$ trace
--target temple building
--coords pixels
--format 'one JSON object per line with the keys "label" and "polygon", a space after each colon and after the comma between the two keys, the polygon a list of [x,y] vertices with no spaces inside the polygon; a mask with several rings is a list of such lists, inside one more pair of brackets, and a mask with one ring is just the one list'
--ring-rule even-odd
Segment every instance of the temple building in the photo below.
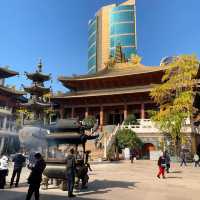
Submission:
{"label": "temple building", "polygon": [[24,92],[15,90],[15,86],[11,87],[5,84],[5,79],[11,77],[15,77],[13,76],[19,75],[18,72],[11,70],[6,67],[0,67],[0,153],[1,155],[5,153],[7,154],[11,154],[16,153],[19,149],[20,148],[19,141],[17,134],[17,132],[19,128],[18,120],[17,120],[19,116],[18,115],[17,110],[21,102],[26,102],[26,98],[24,96],[23,98]]}
{"label": "temple building", "polygon": [[25,92],[15,90],[15,87],[9,87],[5,85],[5,79],[11,77],[15,77],[13,76],[19,75],[18,72],[16,72],[7,68],[3,67],[0,67],[0,127],[1,131],[15,131],[16,126],[15,121],[16,123],[16,116],[15,114],[20,102],[23,102],[27,100],[23,97],[24,93]]}
{"label": "temple building", "polygon": [[59,79],[66,88],[70,89],[70,92],[62,95],[53,97],[53,101],[57,102],[60,106],[60,115],[65,118],[70,117],[78,117],[81,119],[89,115],[93,115],[98,118],[101,126],[109,124],[115,124],[122,123],[128,114],[134,113],[137,118],[145,119],[149,116],[146,111],[155,107],[155,106],[149,96],[149,91],[153,88],[154,84],[160,83],[164,71],[164,67],[146,67],[139,63],[138,64],[128,63],[118,63],[113,67],[109,67],[93,75],[87,75],[72,77],[59,77]]}
{"label": "temple building", "polygon": [[[162,142],[164,141],[166,145],[169,145],[169,138],[166,138],[150,119],[148,112],[150,110],[156,110],[160,108],[154,103],[149,94],[152,89],[156,84],[160,84],[163,76],[167,67],[163,61],[161,66],[145,66],[139,62],[141,61],[140,56],[133,56],[128,62],[124,59],[121,46],[116,47],[115,57],[111,57],[109,61],[106,64],[105,68],[96,73],[70,77],[62,76],[58,78],[64,86],[71,91],[58,95],[54,95],[51,99],[55,104],[61,118],[78,118],[81,120],[90,115],[95,116],[95,118],[99,120],[100,129],[105,137],[105,132],[108,133],[107,141],[103,146],[109,146],[109,142],[111,142],[112,137],[116,132],[117,128],[122,127],[124,119],[126,119],[129,114],[134,114],[138,121],[139,125],[134,125],[129,127],[141,138],[144,144],[143,149],[143,155],[149,156],[150,151],[158,150],[161,149]],[[198,132],[195,132],[190,122],[187,120],[182,130],[186,134],[187,141],[184,147],[192,153],[196,151],[197,147],[200,143]],[[111,126],[115,127],[112,129],[107,129]]]}

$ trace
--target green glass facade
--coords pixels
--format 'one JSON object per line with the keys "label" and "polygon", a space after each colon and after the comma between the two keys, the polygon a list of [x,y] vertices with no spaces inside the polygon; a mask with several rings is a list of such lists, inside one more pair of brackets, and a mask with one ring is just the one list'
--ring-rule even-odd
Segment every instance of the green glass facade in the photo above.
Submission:
{"label": "green glass facade", "polygon": [[95,73],[96,71],[97,66],[96,65],[97,60],[96,57],[97,54],[96,49],[96,42],[97,34],[96,36],[97,30],[97,19],[96,17],[92,20],[90,20],[89,24],[88,35],[89,33],[88,42],[88,73]]}
{"label": "green glass facade", "polygon": [[[119,5],[110,6],[108,14],[108,29],[109,34],[107,35],[108,41],[109,46],[107,50],[108,54],[114,56],[116,46],[121,45],[124,54],[126,59],[130,59],[131,55],[136,53],[136,7],[134,4],[128,5],[119,4]],[[101,52],[97,52],[97,49],[103,49],[102,47],[106,41],[101,41],[102,35],[102,30],[98,32],[98,26],[102,28],[103,25],[97,23],[100,21],[101,15],[99,17],[98,14],[93,19],[89,21],[88,28],[88,73],[97,73],[97,68],[100,69],[101,64],[107,62],[104,60],[97,56],[103,53]],[[98,59],[98,68],[97,65],[97,57]],[[107,27],[107,25],[104,26]],[[101,47],[102,48],[96,48]]]}
{"label": "green glass facade", "polygon": [[110,53],[113,57],[115,52],[115,48],[117,45],[121,45],[126,58],[126,59],[130,59],[130,58],[132,54],[136,54],[136,23],[136,18],[135,5],[119,5],[119,6],[112,8],[111,12],[110,13],[110,21],[109,19],[110,25]]}

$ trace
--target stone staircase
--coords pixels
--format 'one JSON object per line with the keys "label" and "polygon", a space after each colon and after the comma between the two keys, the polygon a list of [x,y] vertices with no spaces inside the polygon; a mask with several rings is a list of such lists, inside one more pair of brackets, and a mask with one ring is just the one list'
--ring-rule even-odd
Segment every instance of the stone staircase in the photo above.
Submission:
{"label": "stone staircase", "polygon": [[[90,156],[92,161],[98,161],[103,159],[107,159],[108,158],[108,154],[110,150],[115,142],[115,140],[116,134],[120,127],[119,123],[116,127],[116,125],[112,125],[106,126],[103,128],[103,132],[100,133],[100,135],[98,143],[98,147],[96,146],[95,141],[87,141],[86,146],[86,150],[90,150],[91,152]],[[100,148],[100,142],[102,146]]]}
{"label": "stone staircase", "polygon": [[104,158],[107,158],[108,156],[108,154],[110,150],[115,142],[116,134],[120,127],[119,123],[114,129],[111,134],[108,134],[110,135],[106,138],[104,138],[105,142],[104,140]]}

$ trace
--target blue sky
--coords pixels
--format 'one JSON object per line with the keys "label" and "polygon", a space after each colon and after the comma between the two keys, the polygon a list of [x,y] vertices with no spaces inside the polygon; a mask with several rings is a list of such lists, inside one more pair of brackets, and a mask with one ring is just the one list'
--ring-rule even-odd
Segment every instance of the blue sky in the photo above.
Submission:
{"label": "blue sky", "polygon": [[[6,83],[11,85],[16,84],[18,88],[22,84],[31,84],[24,76],[24,71],[34,71],[39,58],[42,58],[44,65],[44,71],[53,74],[53,90],[65,90],[56,79],[60,75],[82,74],[87,72],[87,28],[88,20],[93,17],[96,11],[104,5],[123,2],[120,0],[80,0],[76,1],[70,0],[0,0],[0,66],[9,65],[11,69],[15,70],[20,72],[20,76],[8,79]],[[200,52],[200,11],[199,13],[200,4],[200,0],[137,0],[137,24],[138,54],[143,58],[142,63],[146,65],[159,65],[161,58],[165,56],[195,53],[199,58]]]}

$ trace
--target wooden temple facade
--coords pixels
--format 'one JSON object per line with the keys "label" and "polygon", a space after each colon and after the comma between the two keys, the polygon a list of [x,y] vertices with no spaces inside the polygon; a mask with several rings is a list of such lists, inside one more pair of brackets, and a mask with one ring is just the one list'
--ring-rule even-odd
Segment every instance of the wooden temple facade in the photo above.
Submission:
{"label": "wooden temple facade", "polygon": [[[100,129],[103,133],[104,137],[108,137],[104,134],[108,133],[108,125],[115,125],[122,124],[129,114],[134,114],[138,120],[142,123],[144,122],[149,128],[148,110],[157,109],[159,108],[152,100],[149,95],[150,91],[155,85],[160,83],[165,70],[165,66],[145,66],[137,62],[117,62],[113,65],[109,65],[104,69],[92,75],[88,75],[69,77],[59,77],[59,79],[65,87],[69,89],[69,92],[52,97],[52,101],[58,106],[57,109],[61,118],[77,117],[81,120],[89,115],[95,116],[99,121]],[[145,144],[143,151],[145,155],[149,155],[149,151],[157,149],[159,142],[163,137],[156,129],[156,131],[152,128],[138,129],[134,130],[142,139]],[[104,143],[104,150],[106,145]],[[105,153],[103,157],[106,157]]]}
{"label": "wooden temple facade", "polygon": [[[61,118],[78,118],[81,120],[89,115],[95,116],[99,120],[99,124],[101,128],[107,125],[113,125],[122,124],[129,114],[134,114],[140,123],[141,126],[132,128],[141,138],[145,144],[144,149],[145,154],[149,153],[149,151],[157,149],[164,137],[159,130],[152,126],[152,124],[149,119],[148,110],[155,110],[159,108],[153,101],[149,95],[151,90],[156,84],[160,84],[164,73],[166,69],[166,65],[158,66],[143,66],[137,58],[135,60],[122,62],[122,60],[112,59],[108,62],[105,68],[95,74],[91,74],[69,77],[62,76],[58,78],[64,86],[70,90],[68,92],[53,96],[51,99],[55,104],[58,112]],[[190,125],[183,130],[186,134],[188,139],[188,148],[193,152],[195,152],[198,145],[196,142],[196,136]]]}
{"label": "wooden temple facade", "polygon": [[148,118],[148,114],[147,111],[151,109],[156,109],[157,106],[154,104],[149,95],[150,90],[152,89],[154,85],[160,83],[165,67],[146,67],[139,63],[135,65],[131,63],[117,63],[114,67],[105,69],[93,75],[89,75],[72,77],[60,77],[59,79],[66,88],[70,89],[70,92],[57,96],[55,96],[51,99],[60,106],[59,110],[61,118],[78,117],[81,119],[89,115],[93,115],[98,119],[101,126],[105,125],[122,123],[125,118],[130,114],[135,114],[136,117],[142,119]]}
{"label": "wooden temple facade", "polygon": [[25,92],[15,90],[14,86],[13,88],[12,88],[5,85],[5,79],[11,77],[18,75],[18,72],[16,72],[7,68],[1,67],[0,68],[0,129],[2,130],[6,130],[13,131],[15,128],[15,116],[14,114],[19,105],[20,102],[24,102],[26,99],[23,97],[24,93]]}

